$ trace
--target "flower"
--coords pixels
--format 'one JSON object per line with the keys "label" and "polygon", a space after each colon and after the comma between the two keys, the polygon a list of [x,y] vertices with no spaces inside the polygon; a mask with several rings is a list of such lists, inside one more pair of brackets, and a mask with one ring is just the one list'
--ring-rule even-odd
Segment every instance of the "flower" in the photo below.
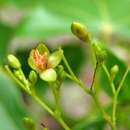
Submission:
{"label": "flower", "polygon": [[57,76],[55,69],[55,67],[57,67],[60,62],[61,62],[63,54],[63,51],[60,49],[56,51],[51,54],[50,53],[47,47],[42,43],[40,43],[36,48],[31,50],[28,60],[28,63],[30,67],[38,73],[39,73],[41,79],[48,82],[52,82],[56,80]]}

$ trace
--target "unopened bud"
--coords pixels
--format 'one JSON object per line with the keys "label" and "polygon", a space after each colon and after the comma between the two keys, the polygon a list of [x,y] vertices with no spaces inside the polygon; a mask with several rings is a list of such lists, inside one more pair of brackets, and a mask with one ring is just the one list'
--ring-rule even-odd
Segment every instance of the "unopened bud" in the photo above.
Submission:
{"label": "unopened bud", "polygon": [[18,69],[22,66],[21,65],[19,61],[14,55],[10,54],[8,56],[8,61],[10,66],[15,69]]}
{"label": "unopened bud", "polygon": [[113,81],[119,71],[119,66],[118,65],[115,65],[111,68],[110,72],[111,78]]}
{"label": "unopened bud", "polygon": [[37,73],[35,71],[31,70],[29,75],[29,79],[31,82],[31,83],[35,84],[37,81]]}
{"label": "unopened bud", "polygon": [[83,25],[77,22],[73,22],[71,25],[71,29],[72,33],[78,37],[79,39],[85,42],[90,42],[90,35],[87,28]]}
{"label": "unopened bud", "polygon": [[14,70],[14,73],[17,78],[22,81],[23,79],[23,75],[20,74],[22,73],[18,70]]}
{"label": "unopened bud", "polygon": [[97,42],[93,42],[92,45],[96,58],[96,59],[98,63],[98,64],[102,64],[106,57],[107,56],[106,51],[104,47],[101,43]]}
{"label": "unopened bud", "polygon": [[60,64],[57,68],[57,72],[58,76],[60,79],[60,80],[64,80],[66,76],[64,69],[65,68],[61,65]]}
{"label": "unopened bud", "polygon": [[26,117],[23,119],[24,127],[28,130],[36,130],[35,124],[31,118]]}

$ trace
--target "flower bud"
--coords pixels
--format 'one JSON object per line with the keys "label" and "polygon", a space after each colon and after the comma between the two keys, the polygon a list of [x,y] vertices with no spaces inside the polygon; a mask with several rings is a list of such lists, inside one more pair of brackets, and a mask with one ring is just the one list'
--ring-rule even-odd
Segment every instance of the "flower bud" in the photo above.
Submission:
{"label": "flower bud", "polygon": [[92,43],[92,47],[94,51],[96,58],[98,64],[102,64],[102,63],[105,59],[107,55],[104,47],[102,44],[96,41]]}
{"label": "flower bud", "polygon": [[15,69],[19,69],[21,66],[20,62],[19,61],[14,55],[10,54],[9,54],[7,58],[8,58],[9,65],[13,68]]}
{"label": "flower bud", "polygon": [[115,65],[111,68],[110,72],[111,78],[113,81],[119,71],[119,66],[118,65]]}
{"label": "flower bud", "polygon": [[66,76],[64,69],[65,68],[61,65],[60,64],[57,68],[57,73],[58,77],[60,80],[64,80]]}
{"label": "flower bud", "polygon": [[20,74],[22,73],[18,70],[14,70],[14,73],[17,78],[22,81],[23,79],[23,75]]}
{"label": "flower bud", "polygon": [[29,79],[31,82],[31,83],[35,84],[37,81],[37,73],[35,71],[31,70],[29,75]]}
{"label": "flower bud", "polygon": [[71,29],[72,33],[76,36],[81,40],[85,42],[90,42],[90,35],[87,28],[83,25],[77,22],[73,22],[71,25]]}
{"label": "flower bud", "polygon": [[36,130],[35,124],[31,118],[26,117],[23,119],[24,127],[28,130]]}

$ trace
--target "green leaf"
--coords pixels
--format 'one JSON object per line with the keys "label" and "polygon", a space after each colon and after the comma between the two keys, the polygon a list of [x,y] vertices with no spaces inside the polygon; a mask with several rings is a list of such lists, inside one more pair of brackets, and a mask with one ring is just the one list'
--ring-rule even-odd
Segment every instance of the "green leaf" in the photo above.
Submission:
{"label": "green leaf", "polygon": [[[18,130],[23,130],[23,126],[22,121],[23,117],[27,116],[27,112],[24,106],[24,104],[22,100],[22,96],[18,90],[16,85],[13,83],[12,82],[4,73],[0,71],[0,85],[1,83],[0,88],[0,103],[4,105],[3,106],[5,110],[10,118],[9,120],[13,120],[12,121]],[[0,121],[1,122],[4,117],[0,116],[3,118]],[[0,126],[0,128],[2,127],[4,126]],[[15,128],[13,129],[15,130]],[[3,130],[2,128],[1,130]]]}
{"label": "green leaf", "polygon": [[87,25],[90,30],[96,33],[104,32],[102,33],[107,34],[116,33],[117,35],[128,36],[129,36],[130,32],[129,28],[130,26],[130,16],[129,18],[130,7],[129,9],[130,1],[128,0],[123,0],[125,1],[119,0],[97,0],[99,1],[93,0],[63,0],[65,1],[57,0],[53,1],[45,0],[40,0],[42,1],[38,2],[37,7],[33,8],[32,11],[28,12],[27,11],[27,15],[17,30],[19,35],[25,36],[26,37],[33,36],[41,38],[50,36],[54,36],[59,35],[65,33],[70,33],[70,26],[73,21],[78,21]]}
{"label": "green leaf", "polygon": [[3,130],[20,130],[18,128],[8,113],[8,112],[4,106],[4,105],[1,104],[1,101],[0,103],[0,119],[1,117],[0,124],[0,129]]}
{"label": "green leaf", "polygon": [[4,60],[7,58],[5,58],[7,54],[7,48],[10,40],[13,35],[13,29],[12,28],[1,23],[0,24],[0,64],[1,64],[6,61]]}
{"label": "green leaf", "polygon": [[40,74],[40,78],[45,81],[50,82],[54,82],[56,80],[57,76],[57,75],[54,69],[48,69],[46,70],[41,73]]}
{"label": "green leaf", "polygon": [[94,112],[92,113],[86,117],[81,120],[77,123],[76,124],[73,128],[73,130],[104,130],[105,123],[103,119],[100,114],[96,112],[97,113]]}

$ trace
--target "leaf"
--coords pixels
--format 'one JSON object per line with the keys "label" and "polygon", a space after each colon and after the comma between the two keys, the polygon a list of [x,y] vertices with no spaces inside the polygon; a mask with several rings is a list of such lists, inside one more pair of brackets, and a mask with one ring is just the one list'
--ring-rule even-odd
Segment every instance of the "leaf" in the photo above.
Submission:
{"label": "leaf", "polygon": [[13,29],[12,28],[1,23],[0,24],[0,64],[2,64],[5,60],[5,59],[7,52],[7,48],[10,40],[13,34]]}
{"label": "leaf", "polygon": [[87,117],[86,117],[79,122],[77,123],[76,124],[73,128],[73,130],[104,130],[105,123],[100,114],[99,116],[99,113],[91,113],[91,115],[90,115]]}
{"label": "leaf", "polygon": [[32,36],[34,37],[45,38],[49,36],[54,36],[66,33],[69,34],[70,32],[70,26],[73,21],[78,21],[87,25],[91,31],[95,32],[96,33],[103,32],[106,34],[116,33],[117,35],[128,36],[129,36],[130,32],[129,28],[130,26],[130,16],[129,18],[130,7],[129,9],[130,1],[128,0],[123,0],[125,1],[119,0],[89,0],[68,0],[62,1],[58,0],[52,1],[46,0],[42,0],[29,12],[27,12],[27,14],[25,18],[21,24],[17,29],[18,35],[21,35],[27,37]]}
{"label": "leaf", "polygon": [[2,104],[0,102],[0,118],[1,116],[0,125],[0,129],[3,130],[18,130],[17,126],[16,125],[6,110]]}
{"label": "leaf", "polygon": [[[10,118],[9,120],[13,120],[12,121],[18,130],[23,130],[23,126],[22,121],[23,117],[27,116],[27,113],[24,107],[24,106],[21,96],[20,92],[18,91],[16,85],[13,83],[12,82],[4,73],[0,71],[0,85],[1,83],[0,88],[0,102],[3,106],[5,110]],[[3,116],[2,118],[4,118]],[[1,123],[1,119],[0,121]]]}

